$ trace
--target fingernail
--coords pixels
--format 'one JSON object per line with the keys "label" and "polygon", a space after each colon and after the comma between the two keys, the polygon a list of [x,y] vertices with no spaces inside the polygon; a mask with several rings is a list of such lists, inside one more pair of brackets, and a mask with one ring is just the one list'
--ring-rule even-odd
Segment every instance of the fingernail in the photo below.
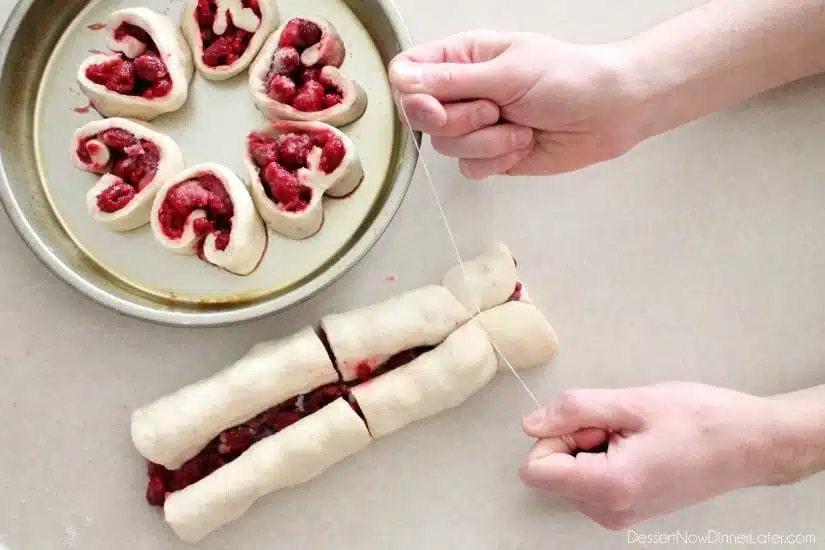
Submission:
{"label": "fingernail", "polygon": [[396,81],[408,87],[415,87],[419,85],[421,81],[423,72],[420,67],[407,63],[399,63],[393,66],[393,71]]}
{"label": "fingernail", "polygon": [[532,413],[526,417],[525,422],[526,426],[532,428],[537,428],[541,427],[544,422],[546,415],[544,410],[537,410]]}
{"label": "fingernail", "polygon": [[526,146],[532,141],[533,137],[533,129],[526,127],[519,127],[513,131],[512,135],[513,145],[514,148],[521,148]]}

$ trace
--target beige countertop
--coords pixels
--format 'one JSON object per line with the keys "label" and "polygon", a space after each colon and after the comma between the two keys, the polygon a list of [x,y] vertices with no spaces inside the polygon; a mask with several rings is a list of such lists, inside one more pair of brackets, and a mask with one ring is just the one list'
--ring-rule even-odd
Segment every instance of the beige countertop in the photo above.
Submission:
{"label": "beige countertop", "polygon": [[[462,180],[454,162],[424,150],[465,256],[471,256],[494,237],[511,245],[534,300],[553,322],[562,343],[554,364],[525,375],[542,400],[570,387],[623,386],[678,379],[699,381],[767,394],[825,382],[825,161],[825,81],[798,84],[653,140],[620,160],[561,178],[470,183]],[[128,435],[131,409],[220,369],[260,340],[285,335],[329,311],[359,307],[423,284],[435,283],[455,261],[427,184],[419,172],[402,210],[383,239],[358,267],[322,295],[283,315],[242,326],[216,330],[167,329],[124,318],[93,303],[52,276],[27,249],[4,216],[0,216],[0,246],[4,265],[0,288],[0,546],[13,550],[148,550],[185,548],[144,500],[145,473]],[[382,440],[306,486],[264,499],[247,516],[198,545],[205,549],[511,549],[570,548],[586,550],[640,546],[634,534],[608,532],[558,504],[540,501],[519,482],[518,469],[531,443],[520,433],[520,418],[532,405],[514,377],[503,376],[465,406]],[[455,3],[457,11],[446,15],[443,0],[397,0],[418,41],[477,27],[542,31],[579,41],[606,40],[632,33],[698,3],[694,1],[608,0],[521,0],[517,5],[488,0]],[[825,546],[825,476],[792,487],[742,491],[634,528],[635,534],[680,533],[684,536],[779,533],[813,534]],[[0,19],[5,20],[14,1],[0,0]]]}

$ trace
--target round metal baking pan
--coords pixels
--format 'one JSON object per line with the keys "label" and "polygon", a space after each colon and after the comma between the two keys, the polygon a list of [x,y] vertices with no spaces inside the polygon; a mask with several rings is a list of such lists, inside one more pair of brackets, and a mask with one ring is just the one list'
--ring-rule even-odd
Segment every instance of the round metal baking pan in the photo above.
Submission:
{"label": "round metal baking pan", "polygon": [[[306,241],[289,241],[269,232],[270,245],[260,268],[249,277],[239,277],[200,262],[196,257],[176,257],[154,243],[148,226],[128,234],[108,233],[84,211],[84,196],[95,180],[71,167],[68,157],[69,138],[76,128],[101,116],[88,109],[74,79],[77,65],[96,48],[105,50],[105,40],[96,23],[118,8],[145,6],[167,14],[179,23],[183,0],[84,1],[19,0],[0,36],[0,104],[5,116],[0,131],[0,199],[16,229],[38,258],[65,282],[102,305],[129,316],[171,326],[208,327],[228,325],[264,317],[303,302],[337,280],[363,258],[386,230],[404,199],[418,161],[415,145],[395,113],[385,70],[390,60],[409,45],[395,11],[381,0],[278,0],[281,23],[293,16],[317,14],[335,23],[349,50],[343,69],[364,86],[370,98],[364,118],[344,130],[355,142],[365,164],[366,179],[353,197],[329,202],[324,228],[319,235]],[[195,74],[188,103],[180,112],[158,118],[150,124],[175,138],[183,150],[187,166],[203,162],[222,162],[246,181],[243,169],[243,139],[248,131],[266,124],[266,120],[254,107],[245,72],[226,83],[211,83]]]}

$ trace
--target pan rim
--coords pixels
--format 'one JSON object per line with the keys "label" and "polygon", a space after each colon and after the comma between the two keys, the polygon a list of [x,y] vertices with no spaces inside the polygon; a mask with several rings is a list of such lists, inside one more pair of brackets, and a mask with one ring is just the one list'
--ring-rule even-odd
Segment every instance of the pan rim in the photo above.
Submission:
{"label": "pan rim", "polygon": [[[24,212],[9,181],[3,154],[0,150],[0,202],[15,230],[34,255],[52,274],[88,298],[114,312],[136,319],[170,327],[212,328],[235,325],[261,319],[300,305],[331,286],[361,262],[381,239],[396,217],[412,183],[419,155],[413,139],[420,143],[422,133],[414,132],[411,137],[404,128],[405,144],[401,149],[392,185],[370,226],[337,260],[315,278],[284,294],[257,303],[223,311],[201,311],[195,312],[171,311],[150,307],[119,297],[88,280],[53,252]],[[0,79],[5,71],[11,46],[28,11],[36,0],[18,0],[0,33]],[[395,11],[388,8],[385,0],[374,0],[380,7],[389,22],[393,34],[403,51],[412,46]]]}

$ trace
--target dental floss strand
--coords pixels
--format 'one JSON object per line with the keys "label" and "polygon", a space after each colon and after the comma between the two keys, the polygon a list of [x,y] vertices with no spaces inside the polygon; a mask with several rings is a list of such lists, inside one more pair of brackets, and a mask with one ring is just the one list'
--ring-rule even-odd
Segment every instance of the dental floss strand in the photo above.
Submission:
{"label": "dental floss strand", "polygon": [[[415,137],[415,134],[399,93],[397,102],[403,115],[405,124],[410,132],[413,143],[418,153],[418,158],[427,180],[446,230],[460,268],[468,285],[470,281],[455,237],[444,210],[432,176],[424,159],[422,149]],[[501,357],[509,369],[519,382],[538,408],[543,408],[541,403],[494,341],[488,330],[484,327],[480,317],[481,310],[477,295],[473,294],[479,323],[487,333],[488,338],[499,357]],[[414,43],[411,32],[394,0],[387,0],[396,13],[401,24],[411,43]]]}

